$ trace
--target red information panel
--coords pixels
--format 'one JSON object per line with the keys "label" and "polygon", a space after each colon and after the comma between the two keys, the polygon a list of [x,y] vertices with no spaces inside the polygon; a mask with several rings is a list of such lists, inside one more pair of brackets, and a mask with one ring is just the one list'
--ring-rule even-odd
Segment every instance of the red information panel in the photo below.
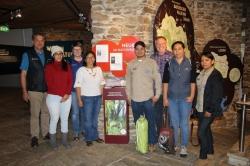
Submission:
{"label": "red information panel", "polygon": [[136,37],[132,36],[126,36],[121,38],[120,42],[117,44],[112,41],[106,40],[102,40],[98,42],[94,45],[92,49],[96,54],[96,59],[97,65],[101,67],[104,72],[112,72],[113,75],[117,77],[124,77],[126,73],[126,67],[129,61],[130,61],[135,58],[134,49],[134,43],[140,40]]}
{"label": "red information panel", "polygon": [[104,115],[104,133],[105,143],[123,144],[127,144],[129,141],[129,112],[126,93],[125,91],[125,87],[114,87],[112,88],[104,88],[103,95]]}

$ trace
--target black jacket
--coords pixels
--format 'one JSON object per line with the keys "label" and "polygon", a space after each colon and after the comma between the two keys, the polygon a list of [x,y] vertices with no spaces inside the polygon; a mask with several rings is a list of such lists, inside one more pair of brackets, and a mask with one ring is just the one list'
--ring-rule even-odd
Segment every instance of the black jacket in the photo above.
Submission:
{"label": "black jacket", "polygon": [[[223,78],[220,72],[216,69],[214,69],[208,78],[205,86],[203,102],[203,112],[208,111],[206,112],[212,113],[212,116],[215,117],[220,116],[222,115],[222,111],[221,104],[223,97]],[[196,96],[193,105],[194,109],[196,104],[196,99],[197,95]]]}
{"label": "black jacket", "polygon": [[[44,67],[42,63],[33,47],[27,51],[27,53],[29,61],[29,67],[27,73],[27,87],[29,91],[45,92],[47,89],[45,82],[44,73]],[[46,50],[44,50],[45,60],[45,64],[48,63],[49,60],[51,60],[50,52],[49,52]]]}
{"label": "black jacket", "polygon": [[208,78],[205,86],[203,104],[203,112],[208,111],[206,112],[212,113],[212,116],[217,117],[215,116],[220,116],[222,115],[222,111],[221,104],[223,96],[223,78],[221,74],[218,70],[214,69]]}

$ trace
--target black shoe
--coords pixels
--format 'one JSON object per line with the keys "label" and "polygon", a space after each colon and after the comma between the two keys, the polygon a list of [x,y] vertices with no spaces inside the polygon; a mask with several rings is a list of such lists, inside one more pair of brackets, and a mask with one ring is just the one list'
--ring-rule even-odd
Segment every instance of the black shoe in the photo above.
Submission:
{"label": "black shoe", "polygon": [[32,137],[31,142],[31,147],[38,147],[38,138],[36,137]]}
{"label": "black shoe", "polygon": [[77,141],[75,142],[79,141],[79,137],[78,136],[74,136],[76,137],[73,137],[73,141]]}
{"label": "black shoe", "polygon": [[86,141],[86,145],[88,146],[92,146],[93,145],[92,141]]}
{"label": "black shoe", "polygon": [[98,143],[103,143],[105,141],[103,139],[99,138],[96,140],[94,140]]}
{"label": "black shoe", "polygon": [[50,134],[48,133],[47,132],[46,136],[43,137],[43,140],[49,140],[50,138]]}
{"label": "black shoe", "polygon": [[212,151],[208,151],[207,154],[212,155],[214,154],[214,150],[210,150]]}

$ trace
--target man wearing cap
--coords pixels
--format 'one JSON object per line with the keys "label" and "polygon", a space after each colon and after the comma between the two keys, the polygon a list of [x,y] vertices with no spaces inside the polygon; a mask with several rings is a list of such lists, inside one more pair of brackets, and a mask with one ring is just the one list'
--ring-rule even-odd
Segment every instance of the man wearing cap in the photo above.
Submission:
{"label": "man wearing cap", "polygon": [[48,109],[45,102],[47,89],[44,78],[44,67],[47,62],[51,60],[50,53],[44,49],[45,39],[44,35],[40,33],[32,34],[33,47],[24,53],[23,54],[21,63],[20,67],[21,71],[20,78],[22,93],[23,100],[26,102],[30,101],[30,110],[31,116],[30,121],[31,143],[31,147],[35,147],[38,146],[38,140],[40,132],[40,122],[39,118],[41,112],[41,133],[44,139],[49,139],[49,133],[48,135],[49,127],[49,114]]}
{"label": "man wearing cap", "polygon": [[[154,59],[159,67],[159,71],[161,75],[161,78],[163,78],[164,69],[166,64],[167,63],[168,63],[172,56],[172,52],[168,51],[167,48],[167,41],[165,37],[163,36],[157,36],[155,40],[155,46],[157,51],[150,57],[153,59]],[[161,127],[162,129],[163,113],[163,99],[162,94],[159,98],[159,99],[154,106],[154,110],[155,114],[157,130],[157,137],[158,139],[160,132]]]}
{"label": "man wearing cap", "polygon": [[[127,68],[126,77],[126,91],[128,98],[128,100],[131,105],[135,124],[140,115],[144,114],[148,122],[149,127],[148,130],[149,149],[152,153],[155,149],[155,145],[157,141],[156,136],[156,131],[155,116],[153,106],[158,100],[161,93],[161,77],[156,63],[153,59],[146,57],[145,42],[139,41],[135,43],[134,47],[136,58],[129,63]],[[154,86],[155,88],[155,94],[154,91]]]}

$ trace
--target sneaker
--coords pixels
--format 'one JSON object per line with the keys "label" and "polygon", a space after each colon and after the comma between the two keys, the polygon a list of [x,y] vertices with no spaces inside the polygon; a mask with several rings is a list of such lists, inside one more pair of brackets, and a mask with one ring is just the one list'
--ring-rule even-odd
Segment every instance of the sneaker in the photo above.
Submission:
{"label": "sneaker", "polygon": [[50,138],[50,134],[48,132],[43,138],[43,140],[49,140]]}
{"label": "sneaker", "polygon": [[180,157],[187,157],[188,152],[187,154],[187,148],[185,146],[181,146],[180,153]]}
{"label": "sneaker", "polygon": [[31,147],[38,147],[38,138],[36,137],[32,137],[31,142]]}

